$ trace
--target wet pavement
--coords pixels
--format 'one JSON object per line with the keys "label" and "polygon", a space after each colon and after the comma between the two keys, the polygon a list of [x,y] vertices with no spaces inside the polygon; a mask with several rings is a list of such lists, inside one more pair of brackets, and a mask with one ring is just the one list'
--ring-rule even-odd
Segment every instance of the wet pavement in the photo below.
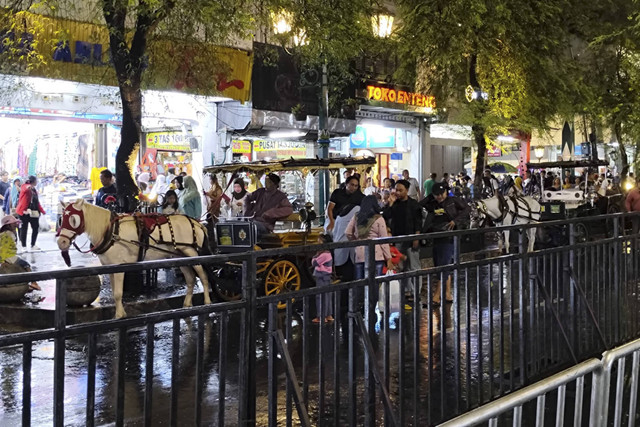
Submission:
{"label": "wet pavement", "polygon": [[[422,308],[419,304],[404,313],[396,329],[382,327],[370,335],[378,364],[388,385],[391,401],[399,417],[402,406],[403,425],[430,426],[470,407],[474,407],[562,366],[570,359],[551,308],[563,317],[569,308],[568,280],[563,271],[568,256],[560,254],[530,261],[530,273],[539,276],[542,285],[520,283],[520,262],[487,261],[485,265],[458,270],[456,303]],[[201,325],[197,317],[181,320],[175,332],[171,321],[156,324],[150,337],[144,327],[127,329],[125,339],[124,382],[124,417],[126,425],[144,425],[145,390],[151,390],[151,425],[169,425],[171,416],[172,390],[179,425],[193,424],[195,415],[198,330],[203,329],[203,382],[202,419],[204,425],[217,425],[224,405],[224,425],[237,425],[240,362],[241,312],[231,312],[224,332],[219,314],[207,317]],[[315,298],[298,299],[289,312],[279,312],[276,326],[283,331],[288,351],[313,425],[348,425],[350,396],[356,395],[355,417],[359,426],[365,419],[364,349],[357,333],[351,340],[345,309],[333,324],[320,327],[313,324]],[[113,425],[117,400],[118,332],[105,332],[96,335],[95,425]],[[84,335],[66,340],[65,367],[65,426],[85,425],[88,377],[88,337]],[[576,262],[576,280],[584,285],[585,293],[611,344],[625,335],[620,331],[616,334],[611,313],[596,303],[611,300],[609,283],[605,280],[611,270],[605,259],[592,260],[589,253]],[[53,341],[40,341],[33,344],[31,425],[51,425],[53,410]],[[22,397],[22,347],[0,348],[0,425],[17,425],[21,423]],[[257,311],[256,361],[257,425],[268,425],[269,399],[269,328],[265,306]],[[286,425],[287,412],[297,425],[297,412],[287,391],[283,362],[286,355],[276,353],[275,385],[279,395],[274,404],[279,425]],[[600,349],[591,323],[585,315],[576,321],[576,340],[582,352]],[[624,277],[626,295],[623,311],[638,312],[638,276],[631,273]],[[36,269],[65,268],[54,246],[51,252],[27,255]],[[377,425],[383,425],[384,415],[380,392],[376,388],[374,417]],[[179,337],[177,369],[172,372],[174,331]],[[73,260],[92,266],[98,259],[72,252]],[[353,347],[354,389],[349,385],[349,347]],[[42,282],[44,301],[34,305],[49,304],[50,288]],[[633,269],[640,265],[637,253],[624,266]],[[423,278],[424,297],[436,278]],[[169,291],[183,295],[178,279]],[[151,338],[154,358],[148,360],[147,349]],[[98,304],[110,304],[107,296],[102,294]],[[594,253],[598,257],[609,252],[603,248]],[[146,295],[128,295],[132,302]],[[630,322],[629,329],[638,328],[638,323]],[[4,326],[6,333],[17,328]]]}

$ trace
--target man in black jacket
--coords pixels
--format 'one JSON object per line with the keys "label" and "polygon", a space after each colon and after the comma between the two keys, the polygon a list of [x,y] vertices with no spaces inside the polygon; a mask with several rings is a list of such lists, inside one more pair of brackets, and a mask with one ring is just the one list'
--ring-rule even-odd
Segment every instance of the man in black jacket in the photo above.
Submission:
{"label": "man in black jacket", "polygon": [[110,170],[105,169],[100,172],[100,181],[103,186],[98,191],[95,197],[95,205],[103,208],[107,208],[110,203],[106,200],[110,196],[112,196],[115,202],[116,193],[117,193],[116,187],[113,181],[114,176]]}
{"label": "man in black jacket", "polygon": [[[420,234],[422,227],[422,208],[415,199],[408,197],[408,191],[411,184],[405,180],[398,180],[395,185],[395,194],[391,194],[389,198],[389,206],[384,209],[383,216],[390,226],[392,236],[401,236],[415,234]],[[404,271],[416,270],[420,268],[419,249],[419,239],[412,242],[404,242],[397,245],[398,250],[406,256],[407,260],[404,264]],[[411,290],[407,288],[407,284],[405,284],[405,291],[410,292]],[[420,292],[421,282],[420,280],[418,292]]]}
{"label": "man in black jacket", "polygon": [[[440,232],[454,230],[469,221],[470,208],[468,204],[456,196],[448,197],[445,187],[441,184],[435,184],[429,197],[423,199],[420,203],[427,211],[427,217],[425,221],[424,228],[424,232]],[[454,243],[452,237],[434,239],[433,250],[434,267],[442,266],[454,263]],[[437,280],[433,302],[439,306],[441,298],[441,283]],[[446,284],[446,302],[452,302],[451,285],[451,277],[449,274]]]}

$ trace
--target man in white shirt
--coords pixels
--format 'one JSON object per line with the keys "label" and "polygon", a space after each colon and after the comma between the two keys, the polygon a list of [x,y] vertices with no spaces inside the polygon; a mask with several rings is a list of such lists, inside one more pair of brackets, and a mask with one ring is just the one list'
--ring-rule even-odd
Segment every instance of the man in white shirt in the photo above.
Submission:
{"label": "man in white shirt", "polygon": [[410,183],[410,187],[408,190],[408,197],[412,198],[418,201],[422,198],[422,191],[421,187],[416,178],[411,178],[409,175],[409,171],[405,169],[402,173],[403,179]]}
{"label": "man in white shirt", "polygon": [[373,185],[372,178],[367,176],[366,181],[366,186],[363,191],[364,195],[367,196],[376,194],[378,192],[378,188]]}

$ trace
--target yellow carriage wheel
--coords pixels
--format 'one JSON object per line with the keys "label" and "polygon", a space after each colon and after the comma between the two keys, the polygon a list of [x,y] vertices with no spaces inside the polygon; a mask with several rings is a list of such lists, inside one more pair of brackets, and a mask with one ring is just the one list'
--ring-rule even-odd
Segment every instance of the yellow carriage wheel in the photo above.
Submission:
{"label": "yellow carriage wheel", "polygon": [[[274,261],[274,263],[268,268],[265,278],[265,295],[281,294],[282,293],[296,291],[301,288],[301,276],[298,267],[292,262],[285,259]],[[286,308],[286,301],[282,301],[278,303],[278,309],[282,309]]]}

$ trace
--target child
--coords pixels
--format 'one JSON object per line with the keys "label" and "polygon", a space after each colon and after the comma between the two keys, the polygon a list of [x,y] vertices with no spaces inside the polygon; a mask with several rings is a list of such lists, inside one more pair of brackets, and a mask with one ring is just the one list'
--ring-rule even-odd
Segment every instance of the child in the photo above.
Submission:
{"label": "child", "polygon": [[[29,263],[16,255],[17,251],[17,228],[20,223],[20,221],[12,215],[7,215],[0,220],[0,252],[2,255],[2,262],[5,263],[15,264],[23,268],[25,271],[30,272],[31,268]],[[35,282],[31,282],[29,285],[30,290],[41,290],[40,286]]]}
{"label": "child", "polygon": [[[316,280],[316,286],[320,287],[330,285],[333,263],[331,252],[328,250],[324,250],[316,253],[312,260],[312,266],[315,268],[313,274]],[[324,317],[325,323],[332,322],[334,321],[331,304],[332,296],[330,293],[327,293],[316,296],[317,317],[312,320],[312,322],[318,324],[321,322],[320,318]],[[318,243],[322,244],[331,242],[331,237],[327,234],[321,234],[318,238]],[[324,309],[321,312],[321,301]]]}
{"label": "child", "polygon": [[163,214],[176,214],[180,213],[179,208],[178,196],[174,190],[168,190],[165,194],[164,202],[161,208]]}

